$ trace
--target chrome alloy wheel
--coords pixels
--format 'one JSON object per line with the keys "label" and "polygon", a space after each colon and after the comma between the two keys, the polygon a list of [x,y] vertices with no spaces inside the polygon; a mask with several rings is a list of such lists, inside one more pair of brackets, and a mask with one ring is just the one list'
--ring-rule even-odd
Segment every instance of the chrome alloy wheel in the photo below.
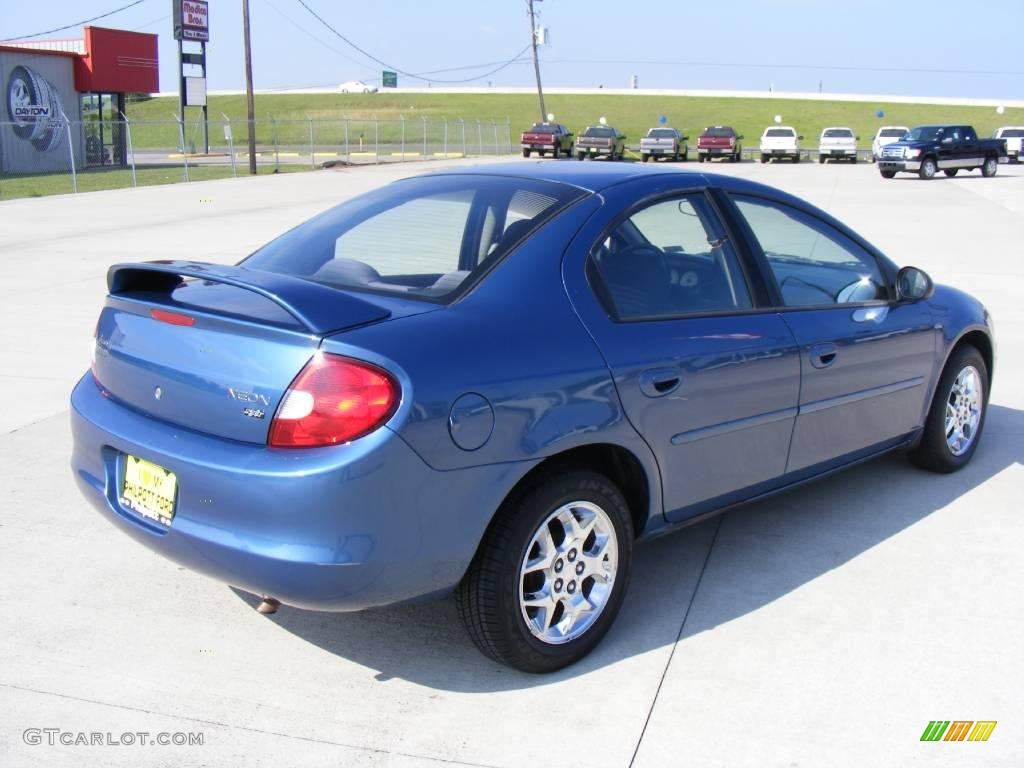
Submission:
{"label": "chrome alloy wheel", "polygon": [[960,371],[954,381],[948,396],[945,415],[945,429],[947,445],[953,456],[961,456],[970,448],[976,436],[981,419],[983,407],[981,378],[979,372],[972,366],[967,366]]}
{"label": "chrome alloy wheel", "polygon": [[574,501],[561,506],[550,515],[537,530],[527,548],[520,570],[519,601],[522,615],[531,633],[541,641],[551,644],[563,644],[580,637],[593,625],[608,602],[613,590],[618,564],[618,544],[615,529],[607,513],[592,502]]}

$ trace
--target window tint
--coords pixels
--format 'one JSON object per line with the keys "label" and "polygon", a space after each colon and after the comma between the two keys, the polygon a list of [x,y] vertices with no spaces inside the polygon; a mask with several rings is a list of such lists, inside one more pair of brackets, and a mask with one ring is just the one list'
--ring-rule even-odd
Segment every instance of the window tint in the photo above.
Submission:
{"label": "window tint", "polygon": [[765,136],[770,137],[792,137],[796,135],[794,129],[770,128],[765,131]]}
{"label": "window tint", "polygon": [[839,129],[826,129],[821,136],[828,138],[852,138],[854,135],[851,129],[837,128]]}
{"label": "window tint", "polygon": [[675,129],[656,128],[649,130],[648,135],[649,138],[675,138],[677,134]]}
{"label": "window tint", "polygon": [[486,269],[547,220],[585,193],[564,185],[513,178],[456,175],[419,178],[399,182],[353,199],[307,222],[260,249],[243,263],[248,267],[297,276],[348,289],[397,293],[405,296],[440,299],[454,292],[465,280]]}
{"label": "window tint", "polygon": [[714,128],[708,128],[703,135],[709,137],[730,138],[736,134],[733,129],[729,127],[716,127]]}
{"label": "window tint", "polygon": [[761,246],[787,306],[803,306],[856,303],[888,299],[888,292],[876,261],[871,255],[828,225],[785,205],[761,199],[737,195],[733,198]]}
{"label": "window tint", "polygon": [[728,241],[723,238],[712,212],[703,196],[693,195],[658,202],[642,209],[618,225],[593,251],[590,269],[598,290],[612,315],[621,321],[751,308],[752,304],[742,272]]}

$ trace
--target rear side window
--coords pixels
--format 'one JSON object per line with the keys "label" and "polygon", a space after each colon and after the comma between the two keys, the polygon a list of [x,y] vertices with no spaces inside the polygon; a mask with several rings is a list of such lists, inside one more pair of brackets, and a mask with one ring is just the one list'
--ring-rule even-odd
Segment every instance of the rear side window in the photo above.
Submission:
{"label": "rear side window", "polygon": [[694,194],[660,201],[641,209],[615,227],[592,251],[589,269],[591,281],[610,315],[620,321],[650,320],[746,309],[752,306],[746,283],[736,257],[703,194]]}
{"label": "rear side window", "polygon": [[342,288],[387,293],[439,301],[448,301],[547,221],[586,193],[568,185],[524,179],[468,175],[417,178],[399,182],[353,199],[305,223],[262,248],[243,262],[246,267],[293,275]]}

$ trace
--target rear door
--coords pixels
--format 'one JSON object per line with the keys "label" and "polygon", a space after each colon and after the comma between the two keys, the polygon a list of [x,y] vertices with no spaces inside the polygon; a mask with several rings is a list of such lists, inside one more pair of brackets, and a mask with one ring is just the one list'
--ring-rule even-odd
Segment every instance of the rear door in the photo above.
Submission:
{"label": "rear door", "polygon": [[799,472],[848,459],[901,439],[922,425],[935,361],[936,330],[926,303],[897,303],[891,299],[889,270],[867,250],[827,222],[781,201],[758,196],[733,194],[731,198],[763,251],[765,268],[774,280],[780,303],[780,316],[799,342],[802,375],[799,406],[786,472]]}
{"label": "rear door", "polygon": [[[663,195],[630,209],[638,194],[636,183],[619,185],[606,192],[606,206],[581,233],[565,262],[567,287],[580,315],[606,358],[626,416],[655,453],[661,472],[666,517],[675,521],[752,494],[750,489],[770,484],[783,473],[797,405],[800,367],[793,336],[778,314],[765,305],[720,222],[712,200],[702,191],[664,191]],[[617,220],[608,212],[625,209],[629,214]],[[659,182],[663,187],[682,184],[668,178]],[[589,281],[580,279],[585,264]],[[649,192],[650,180],[643,180],[644,189]]]}

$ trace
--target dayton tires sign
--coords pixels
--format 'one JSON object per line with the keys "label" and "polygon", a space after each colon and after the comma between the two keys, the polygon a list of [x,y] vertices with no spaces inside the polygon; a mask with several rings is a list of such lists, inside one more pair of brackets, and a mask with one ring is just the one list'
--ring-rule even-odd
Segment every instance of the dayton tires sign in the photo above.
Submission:
{"label": "dayton tires sign", "polygon": [[16,137],[30,143],[38,152],[51,152],[59,148],[64,136],[61,101],[56,87],[32,69],[22,64],[11,69],[5,88],[7,116]]}

